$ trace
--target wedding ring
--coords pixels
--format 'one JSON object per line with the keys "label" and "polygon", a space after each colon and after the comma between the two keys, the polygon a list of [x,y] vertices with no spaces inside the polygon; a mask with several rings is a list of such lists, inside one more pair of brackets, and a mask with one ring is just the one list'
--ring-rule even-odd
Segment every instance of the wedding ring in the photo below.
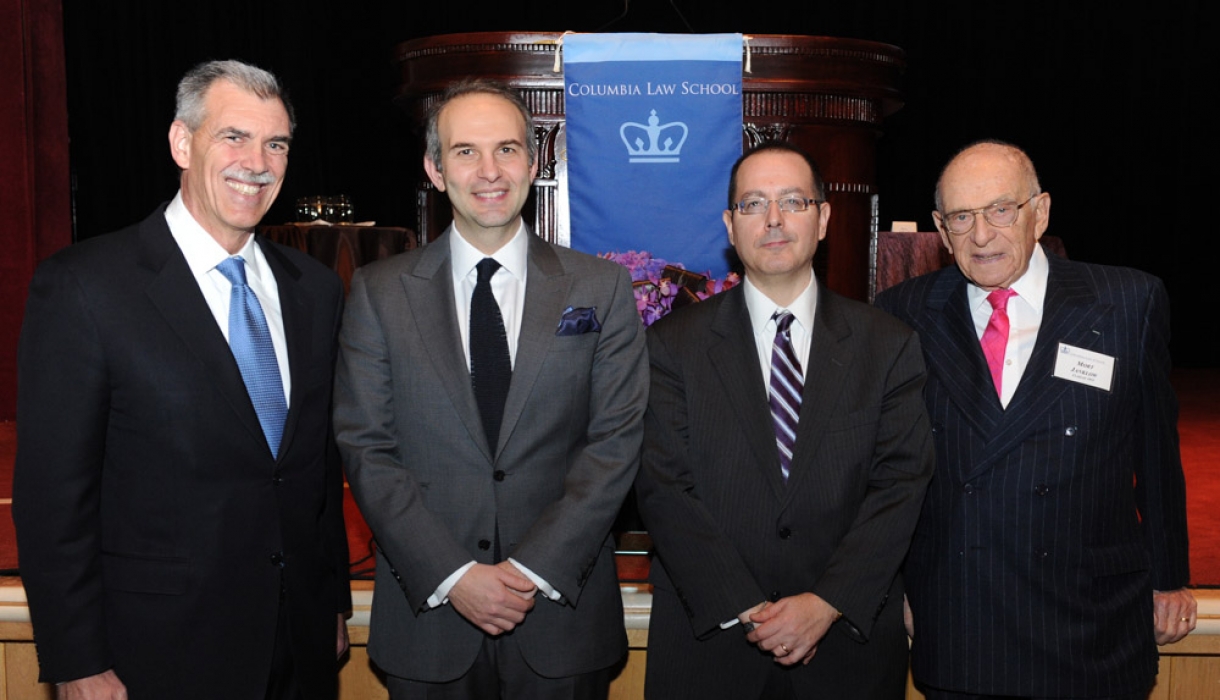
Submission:
{"label": "wedding ring", "polygon": [[786,653],[790,653],[790,649],[784,644],[781,643],[780,648]]}
{"label": "wedding ring", "polygon": [[1190,618],[1188,617],[1182,617],[1181,616],[1180,621],[1184,622],[1188,622]]}

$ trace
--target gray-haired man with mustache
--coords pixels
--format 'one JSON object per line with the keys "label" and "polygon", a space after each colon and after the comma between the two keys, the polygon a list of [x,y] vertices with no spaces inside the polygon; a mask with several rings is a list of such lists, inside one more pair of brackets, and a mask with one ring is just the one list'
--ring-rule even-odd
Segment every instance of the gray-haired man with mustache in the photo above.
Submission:
{"label": "gray-haired man with mustache", "polygon": [[344,613],[350,608],[341,476],[328,413],[343,289],[336,275],[313,259],[255,236],[254,228],[277,197],[286,168],[293,123],[290,105],[275,75],[234,60],[200,64],[182,79],[167,144],[180,171],[180,191],[140,224],[63,249],[40,265],[31,286],[19,353],[18,438],[13,507],[23,580],[28,596],[43,681],[57,683],[59,698],[334,700],[338,657],[347,647]]}

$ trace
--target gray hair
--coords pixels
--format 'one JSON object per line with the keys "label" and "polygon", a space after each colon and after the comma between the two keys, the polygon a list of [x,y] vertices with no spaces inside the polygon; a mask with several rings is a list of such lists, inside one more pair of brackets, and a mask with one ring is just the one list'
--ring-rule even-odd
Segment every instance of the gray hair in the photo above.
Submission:
{"label": "gray hair", "polygon": [[282,103],[288,115],[291,129],[295,130],[296,125],[294,111],[285,89],[275,75],[258,67],[234,60],[222,60],[201,63],[187,72],[178,84],[176,102],[175,120],[183,122],[192,131],[198,129],[206,119],[205,100],[208,89],[218,80],[226,80],[238,87],[264,100],[277,99]]}
{"label": "gray hair", "polygon": [[536,160],[538,145],[534,133],[534,119],[523,99],[517,91],[498,81],[484,78],[466,78],[449,86],[438,101],[431,106],[426,117],[426,153],[438,170],[441,170],[442,152],[438,125],[440,113],[452,101],[458,98],[474,94],[485,94],[503,98],[517,108],[524,121],[526,146],[531,167]]}
{"label": "gray hair", "polygon": [[942,183],[946,172],[957,159],[968,151],[980,146],[989,145],[1000,147],[1011,151],[1014,158],[1023,170],[1028,183],[1030,196],[1035,196],[1041,192],[1038,176],[1032,160],[1024,150],[1014,144],[998,139],[982,139],[970,143],[956,151],[941,169],[937,179],[934,197],[936,211],[943,213]]}

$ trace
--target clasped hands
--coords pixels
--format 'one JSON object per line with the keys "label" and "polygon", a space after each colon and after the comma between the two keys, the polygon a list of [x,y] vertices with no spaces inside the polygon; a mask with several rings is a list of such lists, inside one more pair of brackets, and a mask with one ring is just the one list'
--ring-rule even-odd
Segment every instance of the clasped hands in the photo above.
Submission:
{"label": "clasped hands", "polygon": [[774,603],[764,602],[740,614],[738,618],[741,623],[753,623],[756,627],[747,633],[746,639],[762,650],[775,656],[776,662],[786,666],[809,663],[816,653],[818,645],[833,623],[841,617],[839,611],[817,595],[810,593],[803,593],[798,595],[782,598]]}
{"label": "clasped hands", "polygon": [[538,588],[510,562],[504,561],[495,565],[475,564],[461,576],[449,592],[448,600],[457,612],[488,635],[495,636],[511,631],[522,622],[535,605],[534,597]]}

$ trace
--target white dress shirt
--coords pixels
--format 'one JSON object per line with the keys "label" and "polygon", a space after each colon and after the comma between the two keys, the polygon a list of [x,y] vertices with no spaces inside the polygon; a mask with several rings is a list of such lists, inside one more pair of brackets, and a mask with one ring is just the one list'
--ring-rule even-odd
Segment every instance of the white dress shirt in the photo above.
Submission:
{"label": "white dress shirt", "polygon": [[[1049,269],[1049,263],[1041,246],[1035,246],[1027,271],[1009,287],[1016,293],[1008,300],[1007,311],[1010,327],[1002,374],[1000,398],[1002,406],[1007,407],[1017,388],[1031,357],[1043,315]],[[987,299],[989,292],[970,283],[967,289],[968,301],[977,336],[981,341],[993,311]]]}
{"label": "white dress shirt", "polygon": [[[172,236],[182,253],[227,343],[229,339],[229,312],[232,283],[215,267],[232,256],[215,239],[200,226],[187,209],[179,192],[166,208],[165,217]],[[291,384],[286,339],[276,279],[261,249],[250,235],[238,255],[244,259],[248,286],[253,290],[265,315],[275,352],[287,404],[291,405]]]}
{"label": "white dress shirt", "polygon": [[[480,251],[462,237],[455,224],[450,239],[450,252],[455,308],[468,368],[470,368],[469,327],[470,302],[477,282],[477,264],[486,257],[494,258],[501,266],[490,280],[493,295],[499,307],[505,328],[511,363],[515,367],[527,278],[529,237],[522,223],[512,239],[490,256]],[[449,591],[476,562],[471,560],[447,577],[429,597],[427,603],[431,609],[448,603]],[[545,581],[512,557],[507,559],[538,587],[546,597],[558,602],[563,596]]]}
{"label": "white dress shirt", "polygon": [[[752,284],[747,274],[743,284],[744,294],[762,374],[764,387],[769,389],[772,357],[777,326],[775,315],[783,311],[791,312],[795,318],[789,328],[791,343],[799,361],[802,379],[806,377],[811,345],[811,336],[817,304],[817,291],[816,277],[812,273],[807,286],[789,306],[778,305]],[[721,629],[728,629],[738,624],[740,620],[736,617],[720,624]],[[774,467],[779,471],[779,462]]]}

